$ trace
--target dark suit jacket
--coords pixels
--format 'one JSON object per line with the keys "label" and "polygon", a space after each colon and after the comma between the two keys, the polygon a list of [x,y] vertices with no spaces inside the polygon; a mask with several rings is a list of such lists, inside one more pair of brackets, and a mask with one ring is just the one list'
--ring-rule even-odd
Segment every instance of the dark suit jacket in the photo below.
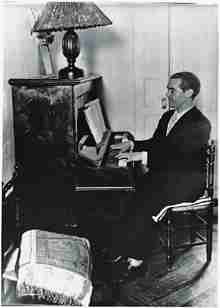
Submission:
{"label": "dark suit jacket", "polygon": [[141,259],[149,257],[157,238],[155,233],[156,229],[152,222],[152,216],[158,213],[163,207],[167,205],[185,201],[194,201],[203,193],[206,175],[205,168],[205,149],[208,143],[211,128],[208,119],[195,107],[182,116],[166,137],[167,124],[174,111],[167,111],[161,118],[157,128],[151,140],[135,141],[135,151],[148,151],[150,171],[145,175],[140,177],[141,181],[128,207],[128,211],[117,226],[114,227],[111,233],[111,251],[117,255],[133,256],[134,258]]}
{"label": "dark suit jacket", "polygon": [[[161,194],[161,201],[166,202],[184,201],[190,199],[196,199],[204,188],[206,176],[205,169],[206,162],[205,151],[210,135],[211,126],[209,120],[195,107],[182,116],[171,130],[167,136],[166,134],[168,122],[174,111],[169,111],[164,113],[160,120],[152,138],[147,140],[139,141],[135,141],[135,146],[134,151],[148,151],[148,162],[150,170],[145,188],[145,192],[149,191],[148,186],[152,190],[156,190],[159,195]],[[171,198],[174,194],[174,199]]]}
{"label": "dark suit jacket", "polygon": [[174,111],[168,111],[163,115],[153,136],[150,140],[136,141],[134,151],[148,151],[150,172],[140,177],[141,181],[138,186],[135,194],[133,194],[124,214],[119,223],[109,227],[110,232],[110,250],[113,255],[131,256],[138,259],[145,259],[150,256],[155,242],[157,241],[156,230],[152,220],[152,216],[158,213],[161,208],[169,204],[175,204],[176,202],[191,201],[195,199],[203,192],[205,181],[205,149],[208,143],[210,131],[210,124],[207,118],[195,107],[182,116],[166,137],[167,124]]}

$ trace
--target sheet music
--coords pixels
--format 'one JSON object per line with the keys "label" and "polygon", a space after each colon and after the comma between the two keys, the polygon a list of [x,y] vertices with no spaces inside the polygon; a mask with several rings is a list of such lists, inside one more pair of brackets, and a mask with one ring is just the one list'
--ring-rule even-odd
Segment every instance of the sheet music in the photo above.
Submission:
{"label": "sheet music", "polygon": [[96,100],[91,101],[85,105],[85,110],[84,110],[87,122],[89,126],[91,132],[95,140],[96,144],[98,144],[101,142],[103,135],[105,132],[107,128],[106,127],[103,116],[100,104],[99,99],[94,99]]}
{"label": "sheet music", "polygon": [[83,146],[83,147],[80,152],[80,156],[81,154],[83,157],[83,154],[86,158],[91,160],[95,162],[95,160],[96,162],[98,158],[97,151],[96,147],[87,146]]}

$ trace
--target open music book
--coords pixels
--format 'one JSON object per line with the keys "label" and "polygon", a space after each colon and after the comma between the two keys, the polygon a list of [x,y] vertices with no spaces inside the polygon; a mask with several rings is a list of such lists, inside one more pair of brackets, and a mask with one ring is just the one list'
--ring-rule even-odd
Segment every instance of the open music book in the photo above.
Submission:
{"label": "open music book", "polygon": [[109,138],[110,140],[111,133],[110,129],[107,129],[100,104],[99,99],[95,99],[85,104],[84,109],[84,114],[92,136],[93,136],[95,143],[94,145],[87,145],[86,142],[89,135],[84,135],[79,142],[78,147],[79,155],[87,160],[96,166],[100,166],[106,150],[107,149]]}
{"label": "open music book", "polygon": [[88,102],[85,106],[85,107],[84,111],[87,122],[91,132],[95,140],[96,144],[99,144],[102,140],[104,134],[107,129],[105,123],[102,112],[100,104],[99,99],[95,99],[95,100]]}
{"label": "open music book", "polygon": [[153,216],[152,217],[152,218],[156,223],[162,220],[167,213],[168,209],[172,209],[176,211],[182,211],[192,209],[197,209],[202,208],[208,205],[211,199],[212,198],[204,196],[194,202],[184,202],[173,205],[167,206],[163,208],[162,209],[157,215]]}
{"label": "open music book", "polygon": [[[89,145],[89,142],[87,142],[89,135],[82,136],[79,142],[78,147],[78,151],[79,155],[97,167],[101,166],[106,152],[108,151],[108,146],[112,136],[112,131],[106,126],[101,107],[99,99],[95,99],[85,104],[84,108],[84,112],[87,123],[90,131],[94,139],[95,143],[94,145]],[[123,161],[119,161],[119,167],[126,167],[127,163]],[[122,133],[120,136],[120,140],[125,135],[127,139],[127,133]]]}
{"label": "open music book", "polygon": [[[79,154],[83,157],[89,159],[90,161],[95,163],[98,159],[98,157],[97,148],[94,146],[89,146],[83,145],[79,152]],[[88,137],[88,136],[89,135],[85,136]]]}

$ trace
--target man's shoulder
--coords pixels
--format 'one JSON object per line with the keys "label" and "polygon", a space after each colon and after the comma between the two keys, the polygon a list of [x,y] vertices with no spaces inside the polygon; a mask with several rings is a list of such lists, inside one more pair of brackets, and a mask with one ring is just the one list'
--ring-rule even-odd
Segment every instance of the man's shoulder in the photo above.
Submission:
{"label": "man's shoulder", "polygon": [[189,122],[188,120],[187,122],[189,126],[191,123],[191,128],[192,126],[195,130],[196,128],[200,129],[202,128],[203,130],[210,131],[211,129],[211,123],[205,114],[203,114],[203,112],[196,107],[194,107],[191,111],[191,116],[188,117]]}
{"label": "man's shoulder", "polygon": [[196,107],[195,107],[192,109],[193,113],[193,114],[196,120],[197,119],[199,121],[204,121],[202,122],[210,123],[209,119],[207,117],[201,110]]}

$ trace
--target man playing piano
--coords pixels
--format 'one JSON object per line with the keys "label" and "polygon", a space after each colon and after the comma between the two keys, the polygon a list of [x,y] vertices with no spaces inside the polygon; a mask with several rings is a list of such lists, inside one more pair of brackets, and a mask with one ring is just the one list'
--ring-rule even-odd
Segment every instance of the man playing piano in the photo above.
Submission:
{"label": "man playing piano", "polygon": [[143,176],[138,184],[136,193],[128,206],[130,212],[116,225],[112,226],[111,235],[111,242],[108,248],[111,255],[111,260],[118,274],[122,268],[128,273],[138,273],[143,268],[151,254],[156,237],[156,229],[151,215],[156,215],[165,205],[188,201],[194,201],[202,194],[205,186],[206,173],[205,164],[205,149],[208,143],[211,128],[209,120],[196,108],[194,99],[200,91],[200,81],[195,75],[189,72],[180,72],[171,76],[168,82],[166,95],[171,105],[174,106],[174,110],[170,110],[164,113],[160,120],[152,138],[148,140],[138,141],[130,141],[111,146],[122,150],[117,158],[129,161],[147,161],[148,173]]}

